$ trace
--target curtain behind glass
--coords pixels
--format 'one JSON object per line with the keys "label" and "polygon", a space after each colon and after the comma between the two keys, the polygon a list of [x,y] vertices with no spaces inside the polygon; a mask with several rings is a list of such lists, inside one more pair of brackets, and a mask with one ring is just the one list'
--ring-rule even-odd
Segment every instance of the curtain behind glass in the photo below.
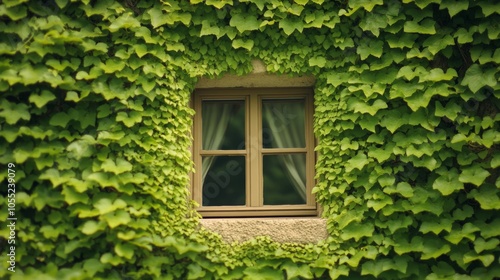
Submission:
{"label": "curtain behind glass", "polygon": [[[263,120],[270,128],[268,132],[271,137],[270,143],[272,148],[284,148],[305,147],[305,111],[303,102],[291,101],[282,100],[284,101],[263,101],[262,110],[263,108]],[[306,201],[306,183],[304,179],[306,170],[305,161],[302,160],[289,154],[286,154],[281,157],[282,164],[286,167],[287,175],[293,183],[293,185],[298,194]]]}
{"label": "curtain behind glass", "polygon": [[[231,107],[233,105],[223,102],[202,102],[202,150],[217,150],[221,144],[230,119]],[[216,157],[204,157],[202,163],[202,182],[204,182],[206,176],[215,158]]]}

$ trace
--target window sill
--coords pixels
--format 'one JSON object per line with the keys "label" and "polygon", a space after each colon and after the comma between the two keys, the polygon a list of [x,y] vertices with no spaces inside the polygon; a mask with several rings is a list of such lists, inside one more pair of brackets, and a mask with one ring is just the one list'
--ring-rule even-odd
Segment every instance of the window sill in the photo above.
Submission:
{"label": "window sill", "polygon": [[314,217],[306,218],[294,218],[241,218],[223,219],[219,218],[215,219],[204,219],[200,220],[200,224],[206,229],[220,234],[225,242],[231,243],[236,241],[243,242],[259,236],[267,236],[276,242],[285,243],[316,243],[327,238],[328,234],[326,228],[326,220],[321,218]]}

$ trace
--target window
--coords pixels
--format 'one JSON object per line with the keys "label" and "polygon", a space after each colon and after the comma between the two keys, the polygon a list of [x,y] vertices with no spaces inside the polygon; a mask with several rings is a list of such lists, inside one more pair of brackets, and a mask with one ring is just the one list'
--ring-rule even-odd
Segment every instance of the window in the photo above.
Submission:
{"label": "window", "polygon": [[193,153],[196,172],[193,176],[193,197],[200,205],[199,211],[204,217],[223,216],[295,216],[316,215],[316,204],[311,192],[314,182],[314,139],[312,126],[313,104],[312,89],[300,88],[268,89],[248,88],[246,89],[213,89],[197,90],[194,94],[193,102],[195,111]]}

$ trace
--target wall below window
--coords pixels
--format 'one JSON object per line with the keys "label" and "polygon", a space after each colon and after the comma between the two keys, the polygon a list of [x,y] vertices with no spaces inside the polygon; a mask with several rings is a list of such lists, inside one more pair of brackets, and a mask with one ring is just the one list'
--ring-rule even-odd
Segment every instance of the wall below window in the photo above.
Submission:
{"label": "wall below window", "polygon": [[326,239],[328,235],[326,228],[326,219],[316,218],[248,218],[226,219],[202,219],[200,222],[203,227],[211,231],[218,233],[222,236],[223,240],[229,243],[236,241],[243,242],[258,236],[267,236],[275,241],[283,243],[289,242],[302,243],[314,243]]}

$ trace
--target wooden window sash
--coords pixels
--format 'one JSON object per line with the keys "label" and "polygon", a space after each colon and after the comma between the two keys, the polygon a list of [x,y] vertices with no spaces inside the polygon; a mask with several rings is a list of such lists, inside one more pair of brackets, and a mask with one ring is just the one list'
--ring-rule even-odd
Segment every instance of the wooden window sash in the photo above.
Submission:
{"label": "wooden window sash", "polygon": [[[265,216],[316,216],[318,211],[312,189],[314,185],[314,166],[315,162],[314,143],[315,139],[312,131],[313,105],[313,97],[311,88],[256,89],[217,89],[197,90],[194,94],[194,108],[197,113],[194,118],[193,134],[194,140],[193,154],[195,167],[201,167],[202,156],[216,156],[220,155],[233,156],[245,156],[245,177],[246,183],[245,192],[246,206],[202,206],[202,194],[201,169],[193,175],[192,198],[200,204],[198,211],[205,217],[232,217]],[[245,150],[201,150],[201,134],[202,130],[201,107],[204,100],[245,100]],[[263,155],[306,154],[306,204],[294,205],[264,205],[262,163]],[[262,100],[293,100],[296,99],[305,99],[305,148],[263,148],[262,131]]]}

